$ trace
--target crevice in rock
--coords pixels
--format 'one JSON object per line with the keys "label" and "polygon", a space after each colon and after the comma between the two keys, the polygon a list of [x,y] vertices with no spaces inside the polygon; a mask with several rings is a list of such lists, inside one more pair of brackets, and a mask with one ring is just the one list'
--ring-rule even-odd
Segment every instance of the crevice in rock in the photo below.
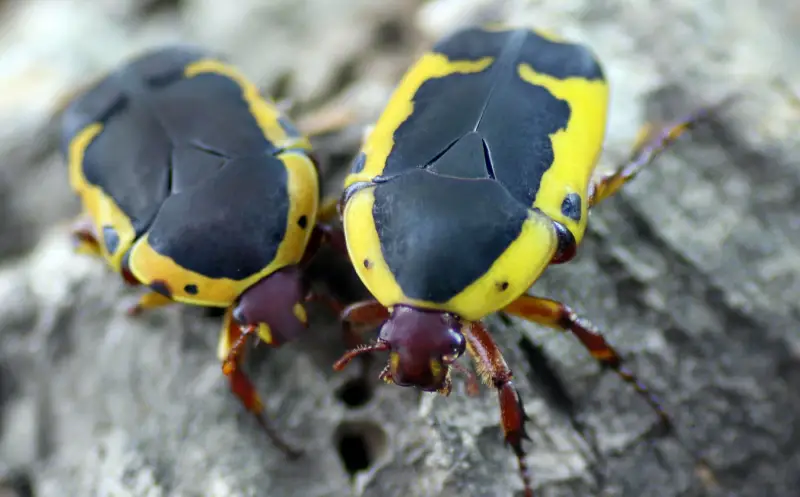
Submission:
{"label": "crevice in rock", "polygon": [[360,422],[344,422],[337,429],[334,438],[334,442],[345,469],[352,478],[358,473],[368,469],[383,455],[387,448],[387,437],[383,428],[372,422],[358,421]]}
{"label": "crevice in rock", "polygon": [[151,1],[143,2],[139,10],[139,15],[143,17],[151,17],[166,13],[170,13],[180,11],[183,6],[183,0],[149,0]]}
{"label": "crevice in rock", "polygon": [[0,478],[0,497],[35,497],[36,494],[32,477],[28,472],[18,470]]}
{"label": "crevice in rock", "polygon": [[357,408],[366,405],[372,398],[374,393],[373,386],[366,378],[359,377],[350,380],[338,389],[336,393],[337,398],[350,408]]}

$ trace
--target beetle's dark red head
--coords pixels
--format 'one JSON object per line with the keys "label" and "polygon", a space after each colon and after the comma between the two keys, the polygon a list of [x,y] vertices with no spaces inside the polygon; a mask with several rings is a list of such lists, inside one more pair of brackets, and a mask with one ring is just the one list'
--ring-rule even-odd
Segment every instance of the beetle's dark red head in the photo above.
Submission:
{"label": "beetle's dark red head", "polygon": [[458,318],[451,314],[438,311],[425,310],[407,306],[395,306],[389,318],[382,326],[377,343],[372,346],[359,348],[346,354],[334,367],[341,370],[354,356],[373,351],[387,350],[390,354],[389,361],[381,376],[385,380],[400,386],[414,386],[426,391],[438,391],[449,394],[450,385],[449,366],[464,353],[466,344]]}
{"label": "beetle's dark red head", "polygon": [[[288,266],[264,278],[246,290],[241,296],[238,304],[232,313],[234,318],[240,325],[266,325],[268,334],[271,338],[271,344],[277,345],[296,339],[308,326],[305,308],[303,306],[305,291],[304,279],[301,269],[296,266]],[[264,338],[264,332],[258,334]]]}

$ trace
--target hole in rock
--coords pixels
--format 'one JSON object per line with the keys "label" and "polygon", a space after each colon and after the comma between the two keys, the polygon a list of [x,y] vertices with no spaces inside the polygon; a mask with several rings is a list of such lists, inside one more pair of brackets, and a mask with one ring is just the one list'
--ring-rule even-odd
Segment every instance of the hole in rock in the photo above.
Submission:
{"label": "hole in rock", "polygon": [[373,398],[373,387],[366,379],[360,378],[351,379],[336,391],[337,398],[349,407],[354,408],[362,406],[368,403]]}
{"label": "hole in rock", "polygon": [[16,471],[0,479],[0,496],[19,497],[34,497],[35,495],[33,482],[31,477],[28,473],[21,471]]}
{"label": "hole in rock", "polygon": [[352,477],[359,472],[367,469],[386,451],[387,438],[383,429],[378,424],[363,422],[344,422],[338,428],[335,435],[335,441],[339,455],[348,474]]}

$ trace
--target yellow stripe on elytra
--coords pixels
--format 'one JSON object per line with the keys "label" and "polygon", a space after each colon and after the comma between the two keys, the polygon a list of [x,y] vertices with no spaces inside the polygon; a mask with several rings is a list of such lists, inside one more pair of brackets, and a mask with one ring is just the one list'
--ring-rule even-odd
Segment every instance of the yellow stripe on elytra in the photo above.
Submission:
{"label": "yellow stripe on elytra", "polygon": [[[605,131],[608,100],[608,86],[604,80],[590,80],[583,78],[576,78],[559,79],[535,72],[529,64],[520,64],[518,68],[519,76],[528,83],[546,88],[554,96],[569,103],[571,115],[567,128],[558,131],[550,137],[553,145],[554,161],[551,167],[543,175],[534,205],[551,218],[566,225],[579,244],[586,230],[588,206],[587,196],[589,184],[596,164],[601,154]],[[577,222],[561,214],[561,204],[568,193],[577,193],[581,198],[581,219]]]}
{"label": "yellow stripe on elytra", "polygon": [[276,106],[262,97],[257,87],[251,82],[238,70],[232,66],[215,59],[202,59],[186,66],[184,73],[188,79],[201,74],[218,74],[229,78],[238,84],[242,90],[242,94],[258,124],[267,139],[277,147],[282,149],[297,148],[311,150],[311,144],[307,137],[289,137],[278,121],[281,114]]}
{"label": "yellow stripe on elytra", "polygon": [[438,78],[457,73],[463,74],[480,72],[486,69],[493,61],[493,57],[486,57],[472,61],[451,61],[445,55],[437,53],[427,53],[407,72],[393,93],[388,104],[365,141],[362,150],[366,156],[365,166],[361,172],[349,175],[345,180],[345,187],[360,181],[368,181],[382,172],[390,152],[394,145],[394,133],[397,129],[413,112],[413,97],[422,85],[430,79]]}
{"label": "yellow stripe on elytra", "polygon": [[[372,213],[374,201],[374,188],[366,188],[355,193],[346,204],[343,214],[348,251],[357,274],[374,297],[383,305],[387,307],[402,303],[423,308],[443,310],[454,313],[468,320],[478,320],[505,307],[528,289],[550,262],[557,246],[556,237],[550,220],[534,211],[530,211],[530,215],[524,223],[520,234],[494,262],[488,272],[446,303],[434,303],[410,298],[405,295],[394,277],[383,256]],[[498,286],[507,283],[507,287],[501,291]],[[368,268],[364,264],[365,260],[369,261]]]}
{"label": "yellow stripe on elytra", "polygon": [[[87,149],[103,129],[103,125],[99,123],[94,123],[87,126],[77,133],[69,143],[68,152],[68,175],[71,188],[78,194],[82,201],[85,211],[91,219],[97,234],[101,254],[110,266],[116,271],[120,271],[122,257],[135,239],[135,231],[128,216],[124,214],[115,201],[99,187],[88,182],[83,171],[85,154]],[[103,238],[103,226],[112,226],[118,235],[118,241],[116,252],[112,254],[108,253]]]}
{"label": "yellow stripe on elytra", "polygon": [[[225,278],[210,278],[182,267],[171,259],[158,253],[150,246],[147,234],[133,245],[129,262],[131,271],[138,279],[148,284],[157,279],[168,283],[173,299],[182,303],[198,305],[223,307],[231,305],[248,287],[277,270],[300,261],[303,256],[316,220],[319,204],[317,170],[308,156],[295,152],[287,152],[278,156],[286,168],[289,200],[289,208],[285,235],[278,248],[275,258],[260,271],[240,280]],[[194,285],[197,289],[196,294],[188,294],[184,289],[184,285]],[[296,221],[303,215],[307,217],[306,229],[301,228]]]}
{"label": "yellow stripe on elytra", "polygon": [[[529,216],[523,224],[520,234],[494,262],[486,273],[449,301],[443,308],[468,320],[476,321],[505,307],[528,290],[549,264],[557,247],[556,235],[550,218],[531,210]],[[504,290],[500,290],[502,283],[509,283]]]}

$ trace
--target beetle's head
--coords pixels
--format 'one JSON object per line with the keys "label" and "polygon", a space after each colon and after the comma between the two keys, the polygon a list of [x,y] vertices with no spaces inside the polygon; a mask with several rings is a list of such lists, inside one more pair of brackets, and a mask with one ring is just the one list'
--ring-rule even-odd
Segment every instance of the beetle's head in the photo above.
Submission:
{"label": "beetle's head", "polygon": [[342,369],[352,358],[368,352],[386,350],[390,355],[388,363],[381,375],[382,379],[400,386],[414,386],[426,391],[437,391],[447,394],[450,389],[450,365],[458,359],[465,351],[466,341],[462,333],[459,319],[452,314],[439,311],[424,310],[408,306],[395,306],[389,318],[382,327],[376,345],[362,347],[349,352],[336,363],[335,368]]}
{"label": "beetle's head", "polygon": [[308,325],[305,308],[303,306],[305,285],[301,269],[296,266],[288,266],[269,275],[248,288],[241,296],[238,303],[233,312],[234,319],[243,326],[254,325],[258,327],[258,333],[260,338],[268,343],[276,345],[296,339]]}

